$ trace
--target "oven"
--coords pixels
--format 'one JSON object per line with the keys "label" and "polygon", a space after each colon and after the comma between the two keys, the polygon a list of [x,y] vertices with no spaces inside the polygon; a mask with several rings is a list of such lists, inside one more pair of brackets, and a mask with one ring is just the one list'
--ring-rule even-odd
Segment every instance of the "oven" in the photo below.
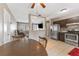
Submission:
{"label": "oven", "polygon": [[76,34],[66,33],[65,36],[65,42],[70,44],[73,45],[78,46],[78,34]]}

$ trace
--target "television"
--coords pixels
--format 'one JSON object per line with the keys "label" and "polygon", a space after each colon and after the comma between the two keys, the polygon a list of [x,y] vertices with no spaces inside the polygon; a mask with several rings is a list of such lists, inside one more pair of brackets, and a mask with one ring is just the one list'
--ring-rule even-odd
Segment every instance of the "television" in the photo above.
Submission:
{"label": "television", "polygon": [[43,23],[39,23],[41,24],[38,24],[38,28],[43,28]]}

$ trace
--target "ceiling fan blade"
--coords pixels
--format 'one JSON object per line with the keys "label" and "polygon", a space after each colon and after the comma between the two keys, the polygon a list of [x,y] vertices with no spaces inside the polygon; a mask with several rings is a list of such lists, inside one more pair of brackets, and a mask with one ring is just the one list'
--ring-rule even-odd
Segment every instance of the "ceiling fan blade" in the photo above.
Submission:
{"label": "ceiling fan blade", "polygon": [[44,9],[46,7],[44,3],[40,3],[40,4]]}
{"label": "ceiling fan blade", "polygon": [[34,8],[35,4],[36,3],[32,3],[31,9],[32,8]]}

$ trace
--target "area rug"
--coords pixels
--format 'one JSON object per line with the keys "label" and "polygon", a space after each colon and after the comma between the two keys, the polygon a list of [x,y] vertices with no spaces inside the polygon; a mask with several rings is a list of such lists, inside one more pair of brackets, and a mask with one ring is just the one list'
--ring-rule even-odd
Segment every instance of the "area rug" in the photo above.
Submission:
{"label": "area rug", "polygon": [[71,50],[68,54],[68,55],[73,56],[79,56],[79,48],[75,48]]}

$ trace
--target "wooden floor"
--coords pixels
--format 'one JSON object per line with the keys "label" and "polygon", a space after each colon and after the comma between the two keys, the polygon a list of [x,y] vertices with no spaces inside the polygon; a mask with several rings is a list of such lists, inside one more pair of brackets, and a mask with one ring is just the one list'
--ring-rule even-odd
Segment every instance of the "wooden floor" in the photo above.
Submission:
{"label": "wooden floor", "polygon": [[48,41],[47,45],[46,50],[48,54],[48,56],[70,56],[68,54],[71,50],[75,48],[75,46],[68,44],[64,42],[58,41],[59,40],[48,39]]}
{"label": "wooden floor", "polygon": [[[31,56],[36,55],[40,55],[38,56],[43,55],[41,56],[45,55],[48,56],[46,55],[51,56],[69,56],[68,53],[74,48],[76,47],[71,45],[70,45],[64,42],[59,41],[51,39],[48,39],[48,41],[46,49],[41,45],[39,45],[37,44],[39,43],[37,41],[30,41],[29,45],[31,43],[33,46],[28,45],[28,41],[26,40],[27,41],[22,40],[18,40],[10,43],[8,43],[2,46],[0,46],[0,55],[5,56],[18,56],[19,55],[20,56],[33,55]],[[31,47],[33,50],[30,50],[29,47],[27,49],[27,45]],[[39,46],[43,47],[41,48],[39,48]],[[33,52],[32,53],[32,54],[29,53]],[[37,42],[38,43],[34,43],[36,42]],[[36,54],[34,53],[37,52]],[[27,50],[27,51],[26,52],[26,50]],[[39,52],[40,51],[42,52]],[[28,54],[27,55],[27,53],[28,53]],[[40,54],[41,53],[43,54]]]}
{"label": "wooden floor", "polygon": [[2,46],[0,46],[0,55],[3,56],[47,56],[48,55],[45,48],[44,49],[43,45],[39,44],[40,43],[34,40],[30,39],[31,40],[17,40],[6,44]]}

